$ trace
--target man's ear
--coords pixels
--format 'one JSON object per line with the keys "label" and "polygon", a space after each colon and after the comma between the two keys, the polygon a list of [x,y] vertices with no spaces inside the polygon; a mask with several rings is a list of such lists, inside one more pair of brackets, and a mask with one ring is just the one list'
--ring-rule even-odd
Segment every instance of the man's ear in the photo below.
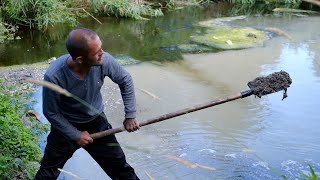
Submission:
{"label": "man's ear", "polygon": [[75,61],[77,64],[83,64],[84,60],[84,57],[82,56],[78,56]]}

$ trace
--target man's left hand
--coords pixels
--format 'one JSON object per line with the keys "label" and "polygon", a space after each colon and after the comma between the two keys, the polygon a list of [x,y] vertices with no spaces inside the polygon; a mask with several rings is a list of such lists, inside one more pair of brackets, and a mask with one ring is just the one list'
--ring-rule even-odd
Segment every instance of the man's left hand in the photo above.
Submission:
{"label": "man's left hand", "polygon": [[123,123],[123,124],[125,128],[128,132],[133,132],[139,129],[140,128],[139,123],[135,118],[127,118],[129,119],[125,119]]}

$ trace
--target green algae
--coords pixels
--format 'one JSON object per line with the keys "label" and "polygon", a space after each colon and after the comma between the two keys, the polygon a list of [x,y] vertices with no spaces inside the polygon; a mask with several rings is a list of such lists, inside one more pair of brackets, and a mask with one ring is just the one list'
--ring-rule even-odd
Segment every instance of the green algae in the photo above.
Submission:
{"label": "green algae", "polygon": [[184,53],[199,53],[210,52],[214,51],[213,49],[207,46],[200,45],[196,44],[182,44],[177,46],[178,50],[179,50]]}
{"label": "green algae", "polygon": [[118,54],[120,55],[114,55],[114,57],[119,64],[122,65],[131,65],[140,63],[140,61],[133,58],[127,55],[123,54]]}
{"label": "green algae", "polygon": [[246,27],[242,28],[223,26],[212,26],[207,32],[206,34],[202,35],[191,36],[191,41],[194,43],[207,46],[218,49],[224,50],[241,49],[255,47],[263,45],[263,43],[268,37],[266,33],[255,29]]}

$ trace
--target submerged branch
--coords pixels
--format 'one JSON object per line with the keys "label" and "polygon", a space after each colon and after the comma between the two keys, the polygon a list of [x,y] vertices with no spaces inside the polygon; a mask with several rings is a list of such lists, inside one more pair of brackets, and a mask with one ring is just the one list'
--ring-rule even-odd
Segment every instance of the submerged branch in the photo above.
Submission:
{"label": "submerged branch", "polygon": [[270,28],[266,28],[266,30],[277,34],[286,38],[290,40],[294,39],[286,32],[284,32],[284,31],[274,27],[268,27]]}
{"label": "submerged branch", "polygon": [[320,7],[320,0],[303,0],[303,1],[316,5]]}
{"label": "submerged branch", "polygon": [[138,89],[146,94],[150,95],[152,98],[160,100],[162,99],[152,93],[144,89],[138,88]]}
{"label": "submerged branch", "polygon": [[146,170],[145,173],[148,177],[150,180],[154,180],[154,179]]}
{"label": "submerged branch", "polygon": [[66,171],[62,169],[58,168],[59,171],[72,177],[78,179],[83,179],[81,178],[80,177],[76,175],[71,172]]}
{"label": "submerged branch", "polygon": [[82,9],[82,10],[95,20],[99,23],[101,24],[103,23],[96,18],[83,8]]}
{"label": "submerged branch", "polygon": [[170,159],[174,160],[190,168],[200,168],[212,171],[213,171],[217,170],[215,168],[202,165],[197,164],[193,164],[190,162],[179,158],[175,156],[172,156],[168,155],[167,157]]}

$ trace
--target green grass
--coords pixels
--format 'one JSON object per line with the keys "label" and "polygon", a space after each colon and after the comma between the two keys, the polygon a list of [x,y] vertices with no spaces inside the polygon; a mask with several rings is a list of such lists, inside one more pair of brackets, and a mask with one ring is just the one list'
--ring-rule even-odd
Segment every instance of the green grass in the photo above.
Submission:
{"label": "green grass", "polygon": [[163,16],[162,10],[158,9],[154,9],[149,5],[141,4],[137,4],[130,0],[90,0],[90,5],[91,11],[93,11],[97,14],[111,16],[121,17],[125,17],[137,19],[146,19],[147,16],[155,16],[153,17],[159,16]]}
{"label": "green grass", "polygon": [[0,43],[4,43],[6,40],[10,40],[14,39],[14,33],[17,31],[17,27],[16,26],[12,26],[8,24],[1,22],[1,17],[0,19]]}
{"label": "green grass", "polygon": [[75,24],[76,20],[74,16],[69,9],[65,6],[64,2],[57,0],[3,0],[1,8],[1,16],[4,22],[11,24],[28,27],[31,28],[44,29],[50,26],[60,23],[68,23]]}
{"label": "green grass", "polygon": [[259,2],[263,2],[267,4],[301,4],[302,0],[228,0],[228,2],[232,3],[249,4],[253,4]]}
{"label": "green grass", "polygon": [[309,175],[303,174],[303,175],[302,179],[307,180],[318,180],[319,179],[311,165],[309,165],[310,170],[310,174]]}
{"label": "green grass", "polygon": [[[1,0],[0,7],[0,17],[2,21],[8,24],[15,25],[28,27],[32,29],[36,28],[42,30],[60,23],[66,23],[74,26],[77,22],[76,20],[78,17],[89,16],[81,10],[84,9],[94,13],[98,16],[103,15],[121,17],[125,17],[137,19],[144,19],[151,17],[163,16],[163,13],[161,9],[174,9],[178,6],[185,5],[194,5],[205,4],[211,2],[210,0],[181,0],[179,1],[175,0],[153,1],[145,1],[142,3],[136,3],[131,0],[83,0],[79,1],[75,0]],[[253,4],[257,2],[264,2],[267,4],[301,4],[302,0],[227,0],[231,3],[244,4]],[[160,5],[161,8],[154,8]]]}
{"label": "green grass", "polygon": [[15,88],[11,87],[6,87],[2,85],[3,81],[0,81],[1,86],[0,93],[0,179],[33,179],[34,176],[38,167],[38,163],[40,159],[41,152],[38,143],[39,139],[39,135],[46,131],[45,126],[41,124],[36,121],[31,119],[30,123],[33,124],[28,127],[24,126],[21,117],[27,110],[25,102],[22,102],[20,97],[16,94],[12,94]]}

